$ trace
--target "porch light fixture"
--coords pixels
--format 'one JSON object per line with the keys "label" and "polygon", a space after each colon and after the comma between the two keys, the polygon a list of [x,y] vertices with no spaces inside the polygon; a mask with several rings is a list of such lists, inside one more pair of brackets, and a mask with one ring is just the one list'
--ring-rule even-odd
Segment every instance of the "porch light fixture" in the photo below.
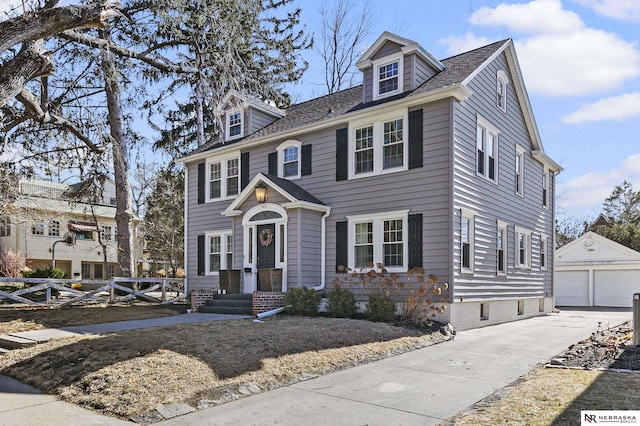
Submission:
{"label": "porch light fixture", "polygon": [[265,202],[266,201],[267,189],[263,184],[259,184],[259,185],[255,187],[255,193],[257,202],[261,204]]}

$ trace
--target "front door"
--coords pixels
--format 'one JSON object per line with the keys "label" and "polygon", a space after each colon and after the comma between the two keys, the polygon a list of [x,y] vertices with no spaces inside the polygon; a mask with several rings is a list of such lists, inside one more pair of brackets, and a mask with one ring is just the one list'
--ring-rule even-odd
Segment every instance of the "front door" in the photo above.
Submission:
{"label": "front door", "polygon": [[264,269],[275,268],[276,245],[275,242],[275,224],[257,225],[257,266],[258,270]]}

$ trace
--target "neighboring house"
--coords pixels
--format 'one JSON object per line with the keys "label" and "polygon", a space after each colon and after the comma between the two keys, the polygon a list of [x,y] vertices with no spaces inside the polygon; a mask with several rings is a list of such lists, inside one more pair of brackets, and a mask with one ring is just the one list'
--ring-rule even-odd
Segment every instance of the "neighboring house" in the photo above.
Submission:
{"label": "neighboring house", "polygon": [[226,113],[223,141],[211,141],[180,160],[186,168],[186,265],[189,290],[217,288],[221,269],[241,270],[243,292],[250,293],[260,288],[260,271],[277,270],[282,274],[282,291],[295,287],[330,286],[342,264],[358,271],[371,263],[383,263],[388,271],[402,274],[412,267],[423,267],[449,284],[448,307],[442,320],[462,329],[503,322],[550,312],[553,301],[553,239],[555,175],[562,169],[544,153],[511,39],[439,61],[415,42],[385,31],[356,63],[363,76],[363,85],[278,110],[250,99],[229,104],[244,106]]}
{"label": "neighboring house", "polygon": [[[65,271],[65,278],[108,279],[118,274],[115,212],[115,188],[112,182],[106,182],[104,191],[100,200],[90,204],[69,201],[67,193],[74,188],[68,185],[40,180],[24,180],[19,182],[19,195],[17,200],[7,207],[8,214],[0,219],[0,249],[18,251],[25,256],[28,266],[34,269],[43,269],[51,266],[54,254],[56,267]],[[55,254],[53,244],[57,241],[63,240],[67,232],[75,233],[76,243],[72,247],[62,242],[55,245]],[[103,248],[98,238],[107,246],[107,265],[104,264]],[[142,254],[142,245],[136,243],[134,249],[140,258]],[[140,243],[143,239],[136,235],[135,242]]]}
{"label": "neighboring house", "polygon": [[560,306],[572,306],[629,307],[633,306],[633,294],[640,292],[640,253],[600,235],[593,232],[588,232],[580,237],[556,251],[555,272],[555,305]]}

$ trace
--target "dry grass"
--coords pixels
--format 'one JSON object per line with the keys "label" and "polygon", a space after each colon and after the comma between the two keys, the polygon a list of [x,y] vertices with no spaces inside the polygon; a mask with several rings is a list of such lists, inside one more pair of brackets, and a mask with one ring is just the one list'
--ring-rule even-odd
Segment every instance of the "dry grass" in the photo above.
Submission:
{"label": "dry grass", "polygon": [[126,304],[96,304],[84,306],[73,306],[56,309],[52,309],[44,307],[33,308],[17,307],[0,307],[0,334],[4,334],[48,328],[105,323],[109,322],[163,317],[180,314],[186,312],[187,305],[157,305],[144,303]]}
{"label": "dry grass", "polygon": [[448,420],[447,424],[458,425],[494,425],[498,424],[519,425],[580,425],[580,410],[637,410],[640,405],[640,373],[622,373],[603,371],[547,368],[539,367],[504,389]]}
{"label": "dry grass", "polygon": [[439,333],[429,334],[416,330],[359,320],[291,317],[275,317],[258,324],[250,320],[219,321],[122,332],[115,334],[58,340],[26,349],[14,351],[0,358],[0,372],[47,392],[61,395],[66,400],[112,415],[128,418],[142,414],[162,404],[186,403],[199,408],[219,404],[244,396],[426,346],[444,337]]}

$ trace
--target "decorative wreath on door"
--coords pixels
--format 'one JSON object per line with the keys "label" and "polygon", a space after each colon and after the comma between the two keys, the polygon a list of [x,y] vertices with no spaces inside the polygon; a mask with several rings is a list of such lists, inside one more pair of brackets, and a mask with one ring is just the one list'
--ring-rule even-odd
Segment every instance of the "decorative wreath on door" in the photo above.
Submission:
{"label": "decorative wreath on door", "polygon": [[273,241],[273,233],[271,229],[267,228],[264,228],[259,234],[259,240],[261,245],[266,247],[271,245]]}

